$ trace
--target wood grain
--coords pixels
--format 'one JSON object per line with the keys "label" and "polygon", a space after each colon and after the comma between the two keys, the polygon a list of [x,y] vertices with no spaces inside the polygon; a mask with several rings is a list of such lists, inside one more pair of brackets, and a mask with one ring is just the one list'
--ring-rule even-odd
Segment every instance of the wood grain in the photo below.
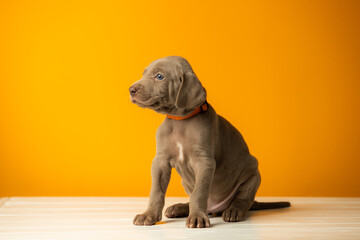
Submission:
{"label": "wood grain", "polygon": [[[0,199],[0,239],[12,240],[17,239],[110,239],[233,239],[360,239],[360,198],[273,198],[267,197],[257,198],[258,201],[291,201],[292,207],[287,209],[252,211],[246,221],[237,223],[224,223],[220,217],[211,217],[211,228],[205,229],[189,229],[185,227],[185,218],[175,219],[169,219],[163,216],[163,221],[154,226],[146,227],[133,226],[132,221],[135,214],[143,212],[146,208],[148,198],[116,197],[14,197],[7,199]],[[166,198],[166,206],[179,202],[186,202],[188,198]]]}

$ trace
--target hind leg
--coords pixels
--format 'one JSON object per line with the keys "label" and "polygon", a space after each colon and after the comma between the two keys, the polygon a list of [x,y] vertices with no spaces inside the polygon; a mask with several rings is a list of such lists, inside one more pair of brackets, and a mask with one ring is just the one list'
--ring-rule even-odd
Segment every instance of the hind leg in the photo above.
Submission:
{"label": "hind leg", "polygon": [[236,222],[244,220],[247,212],[250,208],[253,203],[257,190],[260,184],[261,179],[260,174],[258,171],[250,177],[240,186],[237,194],[232,201],[227,209],[222,213],[222,217],[224,221],[229,222]]}
{"label": "hind leg", "polygon": [[175,204],[167,208],[165,212],[165,216],[169,218],[186,217],[189,215],[189,203],[177,203],[179,204]]}

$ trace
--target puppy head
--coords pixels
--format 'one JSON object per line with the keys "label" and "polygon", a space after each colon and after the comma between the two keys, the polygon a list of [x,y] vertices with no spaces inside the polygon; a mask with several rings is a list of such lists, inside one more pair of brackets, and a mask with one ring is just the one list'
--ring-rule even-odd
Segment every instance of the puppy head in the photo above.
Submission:
{"label": "puppy head", "polygon": [[187,60],[181,57],[175,56],[171,56],[156,60],[149,65],[144,71],[143,76],[140,80],[134,83],[129,89],[131,101],[141,107],[152,109],[159,113],[177,115],[181,116],[198,107],[206,101],[206,92],[205,90],[196,76]]}

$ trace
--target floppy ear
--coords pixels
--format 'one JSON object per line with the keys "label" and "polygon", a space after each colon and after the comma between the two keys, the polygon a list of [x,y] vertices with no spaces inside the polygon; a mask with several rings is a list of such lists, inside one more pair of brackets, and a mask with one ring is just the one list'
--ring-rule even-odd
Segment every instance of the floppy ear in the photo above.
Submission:
{"label": "floppy ear", "polygon": [[181,84],[177,93],[175,104],[175,107],[181,109],[185,108],[190,109],[198,107],[206,101],[206,92],[205,90],[196,76],[195,73],[191,72],[188,72],[184,73],[180,80],[181,80]]}

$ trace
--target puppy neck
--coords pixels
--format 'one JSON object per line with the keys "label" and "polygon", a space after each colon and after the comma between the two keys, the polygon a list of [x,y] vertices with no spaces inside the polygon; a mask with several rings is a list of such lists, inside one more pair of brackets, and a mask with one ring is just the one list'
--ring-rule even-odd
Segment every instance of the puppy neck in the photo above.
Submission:
{"label": "puppy neck", "polygon": [[188,114],[184,116],[180,116],[172,115],[167,114],[166,117],[171,119],[178,120],[184,120],[192,117],[200,113],[204,112],[208,110],[208,104],[206,100],[205,103],[201,105],[202,106],[196,108]]}

